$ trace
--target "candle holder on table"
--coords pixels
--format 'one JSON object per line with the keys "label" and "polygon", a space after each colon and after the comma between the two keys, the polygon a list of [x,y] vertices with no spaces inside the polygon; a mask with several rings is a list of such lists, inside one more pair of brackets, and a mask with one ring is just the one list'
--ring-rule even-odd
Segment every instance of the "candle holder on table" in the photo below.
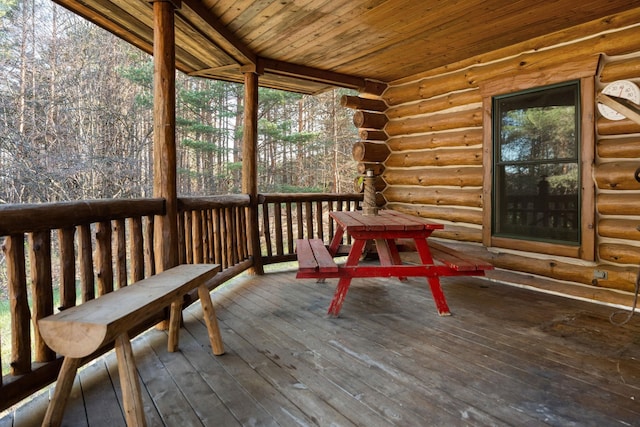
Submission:
{"label": "candle holder on table", "polygon": [[376,178],[373,173],[373,170],[367,170],[364,179],[364,188],[363,215],[371,216],[378,215],[378,207],[376,206],[375,187],[375,180]]}

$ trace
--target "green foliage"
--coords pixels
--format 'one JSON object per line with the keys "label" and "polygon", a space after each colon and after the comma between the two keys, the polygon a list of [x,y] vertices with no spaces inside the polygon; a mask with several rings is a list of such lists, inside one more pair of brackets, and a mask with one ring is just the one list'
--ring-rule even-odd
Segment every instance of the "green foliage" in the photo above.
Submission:
{"label": "green foliage", "polygon": [[9,306],[9,301],[3,297],[0,300],[0,337],[5,337],[5,341],[0,341],[0,355],[2,362],[2,364],[0,373],[4,372],[8,372],[9,366],[9,362],[11,359],[11,348],[10,343],[5,343],[7,337],[11,337],[11,322]]}
{"label": "green foliage", "polygon": [[17,0],[0,0],[0,18],[3,18],[14,10],[17,4]]}
{"label": "green foliage", "polygon": [[242,162],[228,162],[226,165],[228,170],[231,172],[240,171],[242,170]]}
{"label": "green foliage", "polygon": [[144,61],[136,61],[134,65],[118,67],[118,75],[138,86],[141,90],[135,94],[134,99],[135,104],[138,108],[150,110],[153,108],[153,63],[148,60]]}
{"label": "green foliage", "polygon": [[266,88],[259,88],[259,97],[261,106],[264,110],[268,110],[271,106],[278,105],[286,105],[293,104],[299,101],[303,96],[299,94],[288,92],[280,91],[272,89]]}
{"label": "green foliage", "polygon": [[575,194],[578,187],[578,167],[570,168],[566,173],[548,177],[547,180],[549,183],[550,193],[557,195],[566,195]]}
{"label": "green foliage", "polygon": [[140,93],[136,94],[134,99],[135,101],[135,105],[143,109],[151,109],[153,106],[153,94],[151,93]]}
{"label": "green foliage", "polygon": [[181,144],[186,147],[205,152],[223,152],[220,147],[213,143],[209,141],[198,140],[187,138],[181,139]]}
{"label": "green foliage", "polygon": [[[38,0],[22,13],[9,13],[25,3],[14,0],[0,0],[0,69],[4,78],[0,85],[2,111],[0,149],[16,161],[5,166],[0,178],[0,199],[9,203],[133,196],[151,194],[152,174],[148,164],[152,157],[153,125],[153,58],[100,28],[44,0]],[[312,96],[260,88],[258,109],[259,123],[257,159],[259,164],[258,187],[263,192],[281,188],[350,190],[353,168],[350,152],[356,133],[351,120],[352,112],[339,106],[339,95],[354,92],[343,90]],[[217,194],[213,191],[238,188],[241,183],[244,88],[241,84],[191,77],[176,71],[176,125],[177,157],[184,172],[179,178],[179,191],[184,195]],[[26,74],[16,67],[21,40],[26,41],[25,52],[38,52],[37,61],[26,61]],[[18,98],[21,79],[27,94],[39,97],[20,104]],[[24,129],[17,130],[19,105],[23,105]],[[54,7],[59,20],[54,35],[50,12]],[[22,25],[22,18],[41,24],[32,28]],[[47,90],[54,87],[55,99]]]}
{"label": "green foliage", "polygon": [[502,135],[503,157],[506,153],[510,160],[549,159],[571,157],[573,153],[573,146],[575,139],[575,108],[571,106],[556,106],[558,107],[530,108],[523,110],[511,110],[506,115],[502,129]]}
{"label": "green foliage", "polygon": [[190,120],[183,118],[176,118],[176,125],[182,127],[183,131],[209,135],[221,135],[224,131],[216,127],[192,120]]}
{"label": "green foliage", "polygon": [[145,89],[152,90],[153,86],[153,61],[145,61],[143,62],[137,62],[135,65],[119,67],[118,72],[122,77],[136,84]]}

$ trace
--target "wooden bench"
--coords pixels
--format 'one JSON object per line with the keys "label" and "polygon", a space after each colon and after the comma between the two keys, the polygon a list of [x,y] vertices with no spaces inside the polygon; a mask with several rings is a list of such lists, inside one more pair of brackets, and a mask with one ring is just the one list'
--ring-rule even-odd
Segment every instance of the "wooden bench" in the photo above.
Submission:
{"label": "wooden bench", "polygon": [[452,248],[436,242],[431,241],[429,245],[430,251],[433,259],[441,262],[456,271],[478,271],[491,270],[494,268],[491,264],[479,259],[474,258],[460,252]]}
{"label": "wooden bench", "polygon": [[201,302],[212,348],[214,355],[224,354],[224,350],[213,305],[206,283],[220,270],[220,265],[202,264],[190,264],[175,267],[126,287],[38,321],[39,330],[48,346],[64,357],[53,397],[49,405],[42,426],[60,426],[64,410],[78,369],[83,359],[114,341],[123,398],[125,416],[128,426],[146,426],[139,382],[128,331],[150,319],[159,312],[170,306],[168,352],[176,351],[178,347],[180,322],[184,295],[196,288]]}
{"label": "wooden bench", "polygon": [[[326,245],[319,239],[299,239],[296,241],[297,255],[299,266],[296,278],[331,278],[340,277],[339,267],[334,260]],[[452,270],[456,272],[480,272],[486,270],[492,270],[494,267],[490,264],[482,260],[468,256],[452,248],[436,242],[432,241],[429,244],[430,253],[434,261],[445,265]],[[403,242],[397,247],[412,251],[416,251],[415,246]]]}
{"label": "wooden bench", "polygon": [[296,250],[299,266],[297,278],[308,277],[309,274],[326,274],[330,276],[338,272],[338,266],[322,240],[318,239],[298,239],[296,242]]}

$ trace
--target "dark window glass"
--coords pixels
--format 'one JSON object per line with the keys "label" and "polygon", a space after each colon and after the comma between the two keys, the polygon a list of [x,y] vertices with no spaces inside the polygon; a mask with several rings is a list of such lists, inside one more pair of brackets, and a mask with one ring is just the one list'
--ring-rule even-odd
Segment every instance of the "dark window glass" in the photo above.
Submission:
{"label": "dark window glass", "polygon": [[494,98],[494,167],[493,234],[497,236],[575,244],[580,242],[579,185],[580,181],[579,160],[579,82],[572,82]]}

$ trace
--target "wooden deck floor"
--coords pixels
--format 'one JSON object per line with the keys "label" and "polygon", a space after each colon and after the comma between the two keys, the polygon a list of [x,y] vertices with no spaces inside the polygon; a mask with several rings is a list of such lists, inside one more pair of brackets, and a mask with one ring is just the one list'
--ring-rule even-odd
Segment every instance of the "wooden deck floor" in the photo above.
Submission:
{"label": "wooden deck floor", "polygon": [[[394,279],[354,280],[339,318],[330,318],[325,315],[336,282],[318,283],[312,280],[295,280],[293,271],[257,277],[241,276],[213,294],[227,353],[220,357],[212,356],[198,303],[186,310],[180,353],[166,353],[166,333],[153,329],[133,342],[150,426],[388,426],[541,426],[640,426],[640,315],[624,326],[613,326],[607,317],[616,309],[472,278],[443,278],[444,288],[453,316],[439,318],[423,279],[411,279],[403,283]],[[65,415],[65,426],[124,426],[114,356],[110,354],[81,370]],[[38,426],[45,410],[46,394],[0,420],[0,426]]]}

